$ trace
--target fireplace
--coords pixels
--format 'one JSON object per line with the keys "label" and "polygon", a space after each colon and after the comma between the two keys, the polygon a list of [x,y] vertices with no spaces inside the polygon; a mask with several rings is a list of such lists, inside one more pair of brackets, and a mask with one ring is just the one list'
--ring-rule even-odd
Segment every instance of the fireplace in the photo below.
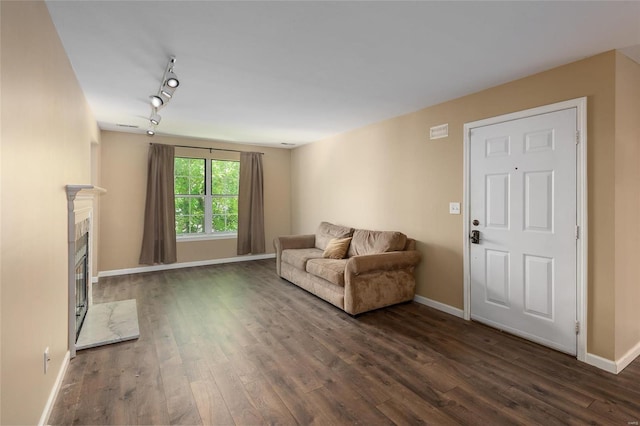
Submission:
{"label": "fireplace", "polygon": [[75,243],[75,304],[75,340],[77,340],[88,309],[89,272],[88,257],[88,252],[89,233],[85,231]]}
{"label": "fireplace", "polygon": [[94,304],[91,298],[93,270],[95,263],[95,235],[94,208],[98,200],[97,195],[104,194],[107,190],[91,185],[66,185],[68,208],[68,346],[71,359],[75,357],[78,350],[139,338],[139,328],[137,316],[137,305],[135,299],[115,302]]}
{"label": "fireplace", "polygon": [[103,189],[92,185],[66,185],[68,208],[68,311],[69,315],[68,332],[68,341],[70,356],[75,358],[76,352],[76,343],[87,314],[91,310],[92,301],[91,294],[92,286],[91,281],[92,277],[93,241],[93,220],[95,196],[107,191]]}

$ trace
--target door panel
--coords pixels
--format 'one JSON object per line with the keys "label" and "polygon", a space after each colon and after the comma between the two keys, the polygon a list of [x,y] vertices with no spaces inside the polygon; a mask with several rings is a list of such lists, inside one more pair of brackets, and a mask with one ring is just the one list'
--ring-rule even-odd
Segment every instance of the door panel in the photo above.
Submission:
{"label": "door panel", "polygon": [[485,283],[486,287],[485,294],[485,301],[495,303],[507,307],[509,306],[509,268],[510,264],[509,259],[509,253],[495,250],[486,250],[486,276]]}
{"label": "door panel", "polygon": [[539,256],[525,255],[524,281],[525,293],[524,308],[527,313],[549,319],[553,319],[554,292],[553,291],[553,259]]}
{"label": "door panel", "polygon": [[507,174],[486,175],[486,207],[487,227],[509,229],[509,212],[510,176]]}
{"label": "door panel", "polygon": [[[575,226],[577,222],[576,199],[576,108],[476,128],[470,129],[469,208],[470,230],[480,230],[480,244],[470,244],[470,306],[471,318],[511,332],[562,351],[575,354],[577,341],[575,331],[577,291],[576,270],[577,264]],[[473,225],[473,220],[478,220],[480,225]]]}
{"label": "door panel", "polygon": [[553,232],[553,190],[554,186],[553,177],[553,171],[534,172],[524,173],[524,202],[525,220],[524,231]]}

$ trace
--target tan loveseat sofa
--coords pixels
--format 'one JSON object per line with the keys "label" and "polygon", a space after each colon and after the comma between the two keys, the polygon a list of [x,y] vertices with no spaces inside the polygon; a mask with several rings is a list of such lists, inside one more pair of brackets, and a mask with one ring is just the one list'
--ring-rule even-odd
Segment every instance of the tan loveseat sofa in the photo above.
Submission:
{"label": "tan loveseat sofa", "polygon": [[[274,242],[276,250],[276,266],[278,275],[353,315],[399,303],[412,300],[415,294],[415,281],[414,270],[422,256],[415,248],[415,240],[408,238],[400,232],[360,230],[322,222],[318,228],[316,234],[277,237]],[[346,257],[342,259],[335,259],[322,257],[330,242],[350,237],[351,239]]]}

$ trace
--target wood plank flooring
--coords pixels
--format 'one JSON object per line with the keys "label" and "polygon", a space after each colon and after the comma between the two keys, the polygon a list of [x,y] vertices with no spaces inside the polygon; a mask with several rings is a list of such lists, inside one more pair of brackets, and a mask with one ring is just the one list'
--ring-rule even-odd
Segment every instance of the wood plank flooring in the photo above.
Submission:
{"label": "wood plank flooring", "polygon": [[95,303],[137,298],[141,337],[137,340],[78,352],[78,356],[72,360],[50,418],[50,424],[186,424],[193,425],[322,424],[389,424],[486,425],[509,424],[602,424],[637,425],[640,420],[640,358],[616,376],[588,366],[571,357],[472,322],[468,322],[412,302],[353,317],[276,276],[273,259],[101,279],[94,289]]}

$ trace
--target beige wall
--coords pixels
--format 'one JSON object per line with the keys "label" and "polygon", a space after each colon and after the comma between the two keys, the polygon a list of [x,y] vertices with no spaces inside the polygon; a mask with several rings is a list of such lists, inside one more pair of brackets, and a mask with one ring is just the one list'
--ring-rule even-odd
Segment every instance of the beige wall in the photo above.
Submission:
{"label": "beige wall", "polygon": [[640,344],[640,310],[638,305],[640,301],[640,65],[619,53],[616,55],[615,150],[615,297],[615,358],[620,358],[636,345]]}
{"label": "beige wall", "polygon": [[[222,148],[264,152],[263,160],[265,201],[265,228],[266,248],[268,253],[273,253],[272,241],[276,236],[290,233],[290,151],[285,149],[233,144],[204,140],[157,136],[152,139],[143,135],[103,131],[102,135],[101,152],[101,185],[109,192],[100,199],[101,227],[99,270],[104,271],[140,267],[138,262],[142,237],[144,207],[146,187],[147,162],[149,142],[183,145]],[[236,257],[236,239],[226,239],[190,242],[177,242],[178,262],[187,262]],[[190,152],[200,155],[209,155],[207,151],[197,150],[187,150],[178,148],[176,154],[186,154]],[[226,155],[219,151],[218,156]]]}
{"label": "beige wall", "polygon": [[[44,2],[3,2],[1,6],[1,64],[2,118],[1,201],[2,207],[1,230],[1,339],[2,347],[1,390],[2,424],[34,424],[38,422],[67,352],[68,303],[67,268],[67,204],[64,186],[70,183],[90,183],[90,143],[99,140],[98,130],[51,20]],[[50,347],[51,360],[48,374],[43,374],[43,350]]]}
{"label": "beige wall", "polygon": [[[361,128],[295,149],[292,154],[292,232],[297,233],[313,232],[321,220],[365,228],[399,230],[418,240],[418,248],[423,252],[423,261],[417,271],[417,294],[462,309],[463,305],[463,253],[462,216],[448,214],[448,202],[463,200],[463,123],[584,96],[588,97],[589,273],[588,291],[589,297],[588,351],[609,359],[614,358],[614,137],[615,71],[616,53],[612,51],[409,114]],[[449,138],[429,141],[429,127],[449,123]]]}

